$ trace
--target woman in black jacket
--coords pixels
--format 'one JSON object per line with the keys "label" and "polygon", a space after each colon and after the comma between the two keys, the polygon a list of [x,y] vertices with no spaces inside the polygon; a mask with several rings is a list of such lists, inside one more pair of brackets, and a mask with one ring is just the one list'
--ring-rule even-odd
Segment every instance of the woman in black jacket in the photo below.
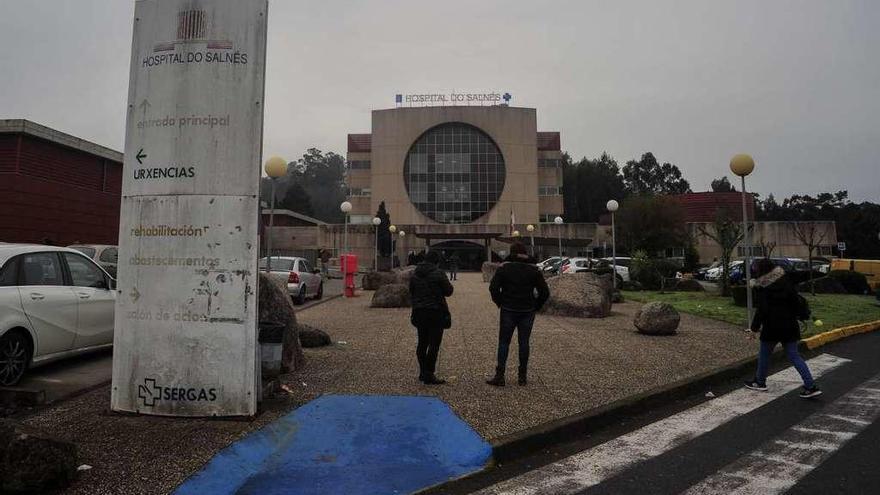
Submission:
{"label": "woman in black jacket", "polygon": [[445,274],[438,267],[441,258],[438,251],[429,251],[423,262],[419,264],[410,280],[409,287],[412,309],[411,322],[418,330],[418,339],[416,353],[420,371],[419,380],[428,385],[444,384],[446,380],[438,379],[435,374],[437,358],[443,335],[443,331],[451,326],[451,318],[445,298],[452,295],[453,287]]}
{"label": "woman in black jacket", "polygon": [[746,387],[753,390],[767,391],[766,380],[771,353],[778,343],[782,343],[788,358],[803,379],[804,389],[799,396],[806,398],[818,396],[822,393],[815,384],[808,367],[798,352],[797,347],[800,336],[800,327],[799,320],[809,319],[809,311],[801,297],[782,269],[776,266],[769,259],[763,258],[756,263],[757,278],[754,284],[754,291],[756,311],[752,321],[750,330],[755,333],[760,332],[760,348],[757,371],[754,380],[746,383]]}

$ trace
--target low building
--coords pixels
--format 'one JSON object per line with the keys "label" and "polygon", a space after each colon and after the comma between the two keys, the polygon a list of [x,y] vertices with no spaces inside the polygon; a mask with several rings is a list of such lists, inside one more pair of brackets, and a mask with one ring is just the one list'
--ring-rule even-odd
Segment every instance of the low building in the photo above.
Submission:
{"label": "low building", "polygon": [[43,243],[66,245],[75,243],[116,244],[118,239],[123,153],[23,119],[0,120],[0,242]]}

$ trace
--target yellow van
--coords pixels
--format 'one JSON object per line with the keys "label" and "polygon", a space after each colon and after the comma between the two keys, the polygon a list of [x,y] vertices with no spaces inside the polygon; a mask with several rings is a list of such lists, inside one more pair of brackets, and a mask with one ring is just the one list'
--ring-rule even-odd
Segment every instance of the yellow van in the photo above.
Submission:
{"label": "yellow van", "polygon": [[855,271],[864,274],[871,289],[876,292],[880,287],[880,260],[837,259],[833,259],[830,268],[832,270],[838,270]]}

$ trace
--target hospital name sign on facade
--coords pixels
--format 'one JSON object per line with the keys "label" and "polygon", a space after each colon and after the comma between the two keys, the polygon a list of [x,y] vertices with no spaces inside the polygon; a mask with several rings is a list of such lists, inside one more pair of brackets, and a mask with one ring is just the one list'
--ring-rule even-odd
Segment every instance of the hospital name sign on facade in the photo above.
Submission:
{"label": "hospital name sign on facade", "polygon": [[430,93],[408,94],[395,94],[395,103],[399,105],[404,104],[438,104],[442,105],[447,104],[455,105],[462,104],[503,104],[509,104],[512,97],[509,93],[488,92],[486,93],[461,93],[452,92],[448,93]]}

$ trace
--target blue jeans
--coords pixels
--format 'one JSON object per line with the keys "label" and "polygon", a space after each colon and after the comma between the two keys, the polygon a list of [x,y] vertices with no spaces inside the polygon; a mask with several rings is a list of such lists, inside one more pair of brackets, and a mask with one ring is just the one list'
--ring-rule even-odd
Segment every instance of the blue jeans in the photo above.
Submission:
{"label": "blue jeans", "polygon": [[500,314],[500,319],[499,338],[497,356],[497,366],[496,370],[500,373],[504,373],[509,352],[510,345],[514,331],[517,331],[519,355],[519,369],[522,374],[527,370],[529,355],[529,341],[535,317],[535,312],[518,312],[501,309]]}
{"label": "blue jeans", "polygon": [[[782,343],[788,358],[800,375],[806,388],[812,388],[814,385],[814,380],[807,365],[798,352],[797,347],[797,341]],[[757,371],[755,380],[758,384],[765,385],[767,376],[770,358],[773,351],[778,342],[769,342],[761,341],[759,354]]]}

